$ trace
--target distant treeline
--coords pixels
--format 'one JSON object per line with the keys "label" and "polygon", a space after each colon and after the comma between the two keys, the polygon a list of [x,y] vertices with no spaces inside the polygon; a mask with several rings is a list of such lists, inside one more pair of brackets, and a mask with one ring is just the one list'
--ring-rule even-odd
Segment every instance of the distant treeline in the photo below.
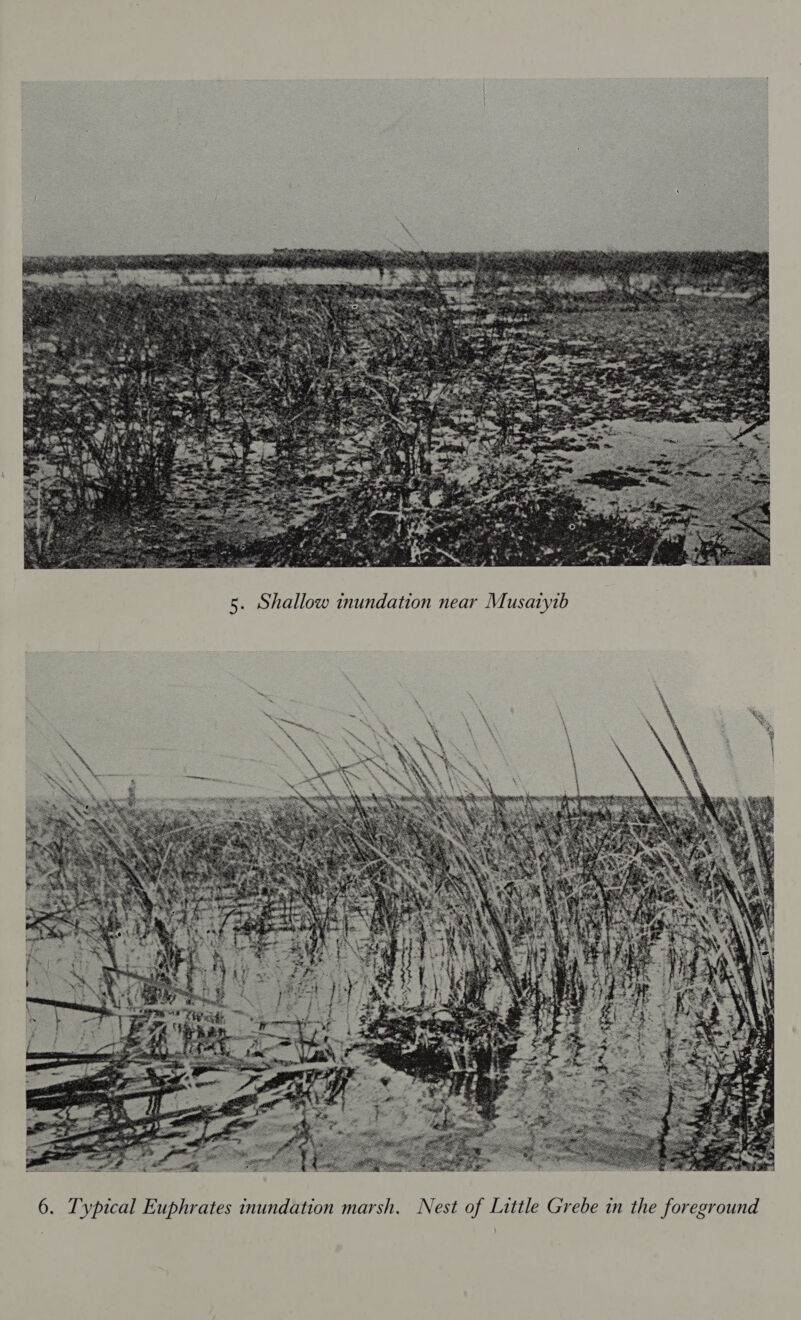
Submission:
{"label": "distant treeline", "polygon": [[210,253],[121,255],[117,256],[27,257],[23,259],[24,274],[56,273],[78,269],[120,270],[141,268],[181,272],[265,268],[291,269],[298,268],[394,269],[424,264],[443,270],[480,266],[482,272],[536,277],[550,275],[607,275],[614,278],[648,272],[675,281],[695,282],[726,279],[749,285],[766,283],[768,275],[768,253],[747,251],[639,252],[590,251],[432,252],[376,251],[292,248],[276,249],[269,253],[225,254]]}

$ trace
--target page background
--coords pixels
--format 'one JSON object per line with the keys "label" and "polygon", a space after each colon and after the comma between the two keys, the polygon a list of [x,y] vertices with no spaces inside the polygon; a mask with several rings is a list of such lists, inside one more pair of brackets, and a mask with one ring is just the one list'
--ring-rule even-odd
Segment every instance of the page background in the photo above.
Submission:
{"label": "page background", "polygon": [[[702,11],[625,3],[608,12],[582,2],[562,5],[394,4],[161,3],[92,3],[6,0],[3,11],[3,509],[2,685],[3,775],[2,978],[2,1211],[10,1274],[7,1314],[33,1319],[107,1316],[240,1317],[457,1311],[464,1315],[639,1317],[792,1315],[797,1306],[799,1194],[798,1104],[799,746],[798,658],[799,392],[796,343],[801,286],[798,237],[801,17],[792,3],[704,4]],[[26,1173],[24,1165],[24,650],[475,649],[674,649],[700,652],[724,689],[742,654],[753,664],[774,656],[777,736],[777,1168],[772,1174],[617,1173],[337,1175],[91,1175]],[[577,76],[770,76],[773,563],[772,568],[581,570],[247,570],[23,572],[20,345],[19,89],[22,80],[67,78]],[[571,608],[544,618],[480,613],[450,617],[227,616],[228,600],[268,589],[379,591],[413,584],[428,594],[565,589]],[[473,1199],[480,1194],[582,1197],[762,1200],[756,1219],[654,1222],[622,1217],[593,1220],[417,1218],[417,1197]],[[68,1195],[235,1200],[268,1192],[335,1200],[395,1198],[402,1217],[377,1220],[121,1219],[81,1225],[63,1214]],[[36,1205],[45,1194],[57,1214],[40,1217]]]}

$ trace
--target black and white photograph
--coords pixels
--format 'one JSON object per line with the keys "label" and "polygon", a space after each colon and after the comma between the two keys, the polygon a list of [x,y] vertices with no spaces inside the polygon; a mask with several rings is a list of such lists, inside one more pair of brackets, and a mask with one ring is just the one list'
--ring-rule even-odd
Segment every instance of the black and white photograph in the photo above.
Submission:
{"label": "black and white photograph", "polygon": [[31,569],[183,567],[754,565],[769,561],[768,83],[766,78],[638,78],[26,82],[22,89],[22,190],[25,563]]}
{"label": "black and white photograph", "polygon": [[[88,1171],[409,1172],[603,1170],[765,1171],[773,1168],[773,730],[770,682],[765,665],[720,667],[685,652],[32,653],[28,656],[27,991],[27,1156],[30,1169]],[[292,1214],[313,1201],[308,1184],[291,1189]]]}

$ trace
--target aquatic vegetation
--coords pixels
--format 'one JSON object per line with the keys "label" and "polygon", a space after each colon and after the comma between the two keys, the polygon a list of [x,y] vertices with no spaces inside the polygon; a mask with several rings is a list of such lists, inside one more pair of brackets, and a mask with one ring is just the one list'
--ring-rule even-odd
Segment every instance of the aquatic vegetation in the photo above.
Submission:
{"label": "aquatic vegetation", "polygon": [[[576,763],[575,793],[556,803],[530,797],[505,753],[502,737],[477,708],[467,719],[465,747],[451,745],[432,722],[417,740],[395,733],[357,692],[352,715],[343,715],[343,755],[316,726],[255,692],[268,739],[296,766],[295,789],[286,798],[255,802],[121,804],[106,797],[81,755],[53,733],[59,770],[50,777],[53,798],[31,803],[29,822],[29,1160],[181,1162],[227,1146],[231,1134],[302,1128],[304,1161],[339,1099],[359,1129],[377,1066],[388,1090],[401,1075],[425,1126],[430,1084],[492,1126],[499,1106],[539,1115],[557,1135],[570,1116],[550,1112],[549,1090],[559,1077],[579,1095],[588,1080],[579,1062],[597,1051],[622,1126],[653,1124],[650,1154],[637,1157],[658,1167],[767,1168],[772,1160],[773,969],[772,802],[709,796],[687,737],[664,698],[652,734],[676,777],[676,796],[655,798],[625,750],[637,797],[585,799]],[[482,748],[502,757],[518,791],[497,793]],[[582,1126],[558,1139],[580,1147]],[[628,1161],[622,1147],[607,1162]]]}
{"label": "aquatic vegetation", "polygon": [[[760,262],[702,266],[720,296],[685,298],[638,287],[635,271],[601,280],[601,292],[571,292],[570,281],[584,279],[582,259],[563,265],[484,257],[468,270],[426,253],[351,268],[352,277],[374,274],[373,283],[291,283],[294,267],[264,266],[282,282],[257,283],[255,267],[227,268],[226,279],[195,283],[205,269],[189,262],[184,283],[169,261],[149,274],[175,276],[175,287],[147,284],[148,270],[115,268],[120,281],[24,285],[24,438],[28,566],[261,563],[647,563],[673,510],[687,501],[667,448],[660,450],[648,507],[624,518],[614,507],[582,512],[582,536],[570,536],[590,480],[597,496],[603,476],[569,464],[600,443],[592,427],[629,418],[641,423],[717,421],[740,430],[768,420],[767,305],[724,295],[763,287]],[[726,471],[741,513],[767,500],[766,473],[741,477]],[[520,485],[515,534],[502,536],[512,480]],[[728,522],[720,531],[720,559],[740,553],[727,543]],[[669,269],[678,279],[687,264],[678,253]],[[479,541],[488,521],[493,532],[491,551]],[[456,503],[460,526],[451,528],[447,510]],[[27,278],[60,279],[45,268]],[[627,461],[636,482],[641,462]]]}

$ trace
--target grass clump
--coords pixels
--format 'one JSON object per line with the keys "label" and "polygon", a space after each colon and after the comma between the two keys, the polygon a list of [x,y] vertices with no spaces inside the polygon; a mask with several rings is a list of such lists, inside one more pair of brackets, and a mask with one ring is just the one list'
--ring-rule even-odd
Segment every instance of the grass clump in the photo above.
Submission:
{"label": "grass clump", "polygon": [[[592,511],[533,462],[490,462],[470,467],[463,482],[455,469],[453,479],[416,483],[410,490],[390,481],[376,481],[325,504],[302,525],[233,552],[260,566],[414,566],[647,565],[654,562],[654,554],[664,542],[664,527],[647,517],[632,518]],[[684,544],[676,544],[662,562],[685,563]]]}

